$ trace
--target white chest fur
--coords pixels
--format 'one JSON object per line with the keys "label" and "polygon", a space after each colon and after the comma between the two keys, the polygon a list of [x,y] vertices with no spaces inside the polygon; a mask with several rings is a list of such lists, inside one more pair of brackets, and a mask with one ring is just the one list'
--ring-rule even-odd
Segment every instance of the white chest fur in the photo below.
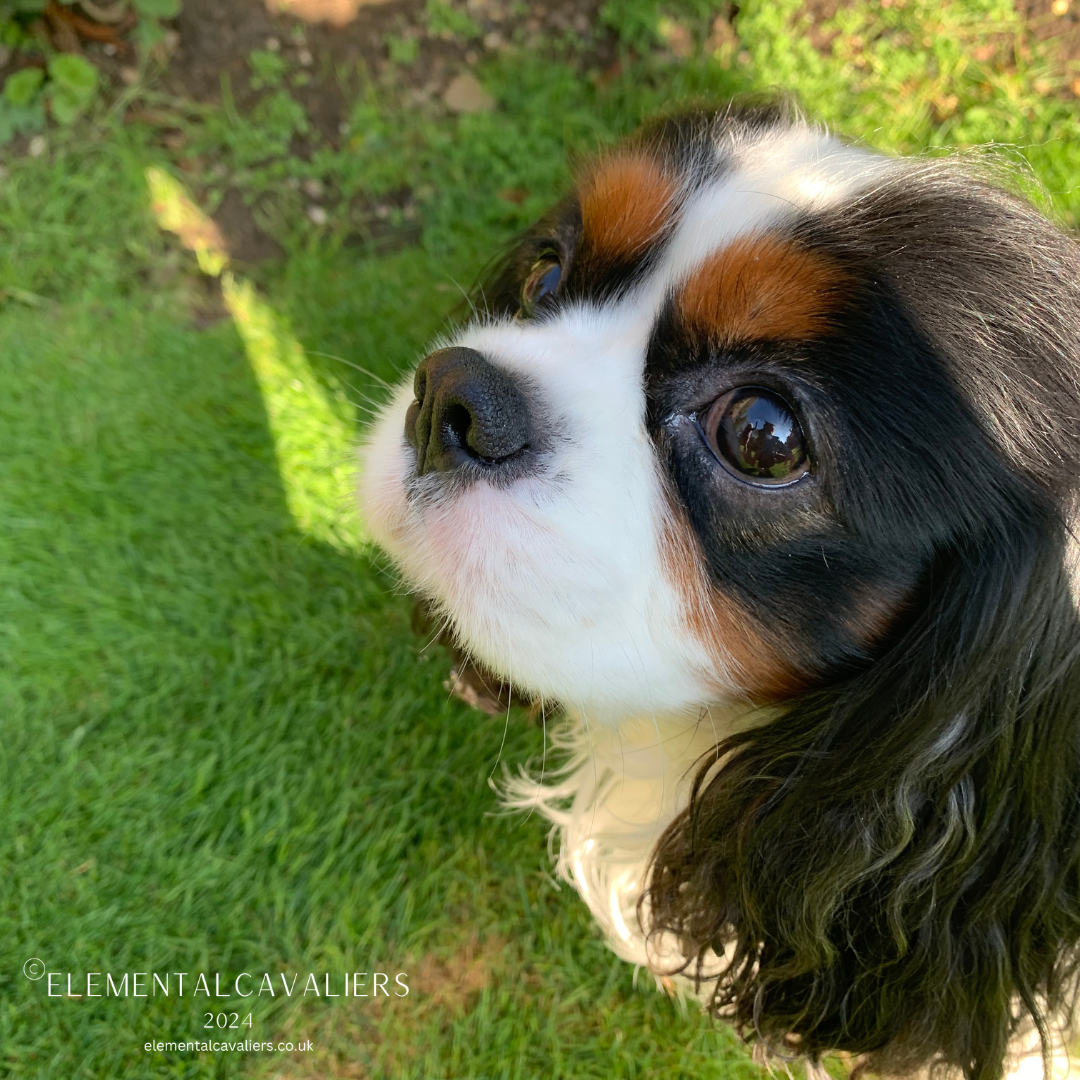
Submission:
{"label": "white chest fur", "polygon": [[694,775],[747,710],[741,708],[703,708],[698,718],[634,716],[614,725],[591,725],[584,716],[572,716],[551,738],[553,749],[565,759],[551,783],[523,772],[506,783],[505,796],[509,807],[538,811],[554,823],[558,844],[558,873],[575,887],[620,957],[661,975],[680,966],[681,958],[674,943],[657,936],[646,940],[638,913],[652,853],[665,829],[687,807]]}

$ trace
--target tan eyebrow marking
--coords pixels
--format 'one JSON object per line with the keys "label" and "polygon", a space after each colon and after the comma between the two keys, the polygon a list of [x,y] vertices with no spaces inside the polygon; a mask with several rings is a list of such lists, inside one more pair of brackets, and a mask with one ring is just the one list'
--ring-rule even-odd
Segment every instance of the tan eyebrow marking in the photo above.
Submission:
{"label": "tan eyebrow marking", "polygon": [[675,302],[684,322],[718,344],[755,340],[794,340],[820,337],[830,330],[832,315],[841,307],[850,276],[831,259],[807,249],[792,240],[774,236],[758,235],[738,240],[705,260],[686,281]]}
{"label": "tan eyebrow marking", "polygon": [[641,254],[670,221],[675,211],[677,187],[674,180],[653,158],[644,155],[621,153],[604,158],[585,174],[578,187],[584,236],[592,252],[609,259],[625,259]]}

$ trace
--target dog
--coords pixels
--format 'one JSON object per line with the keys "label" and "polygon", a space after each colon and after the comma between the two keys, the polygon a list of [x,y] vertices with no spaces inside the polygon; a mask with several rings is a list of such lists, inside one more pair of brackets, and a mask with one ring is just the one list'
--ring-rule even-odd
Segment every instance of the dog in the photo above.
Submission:
{"label": "dog", "polygon": [[829,1051],[848,1051],[863,1069],[896,1076],[931,1070],[993,1080],[1027,1048],[1049,1066],[1072,1019],[1080,935],[1080,636],[1074,524],[1080,487],[1080,259],[1075,243],[1022,195],[1015,172],[969,157],[892,158],[840,139],[779,102],[752,102],[665,116],[580,167],[572,192],[520,239],[476,292],[474,312],[430,351],[383,409],[362,450],[361,504],[369,530],[477,664],[567,720],[551,739],[562,767],[511,778],[506,801],[547,814],[559,836],[559,864],[621,957],[686,986],[758,1047],[815,1064]]}

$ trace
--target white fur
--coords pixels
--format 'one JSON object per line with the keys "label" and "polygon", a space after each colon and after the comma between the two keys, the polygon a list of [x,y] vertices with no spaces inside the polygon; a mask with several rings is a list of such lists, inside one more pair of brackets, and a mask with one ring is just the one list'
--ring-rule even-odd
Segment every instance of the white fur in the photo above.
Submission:
{"label": "white fur", "polygon": [[545,406],[554,442],[540,470],[506,489],[479,483],[451,498],[421,498],[409,483],[414,457],[403,436],[404,414],[413,396],[406,383],[378,421],[365,449],[361,500],[372,535],[396,558],[410,583],[437,602],[472,653],[516,686],[572,708],[592,723],[617,724],[626,716],[652,713],[693,715],[704,704],[740,700],[737,671],[710,654],[687,628],[681,598],[663,571],[660,536],[666,506],[653,447],[644,426],[643,370],[650,331],[669,290],[709,254],[740,236],[774,226],[797,207],[828,205],[875,181],[893,162],[841,143],[816,128],[801,126],[742,145],[719,144],[714,151],[735,163],[719,180],[700,187],[688,200],[660,266],[634,293],[615,305],[576,304],[537,325],[508,319],[468,325],[443,344],[471,347],[493,364],[526,377]]}
{"label": "white fur", "polygon": [[687,804],[690,786],[700,765],[709,758],[717,743],[746,721],[746,706],[703,708],[697,718],[638,716],[625,718],[617,727],[589,727],[586,717],[573,717],[551,737],[552,746],[568,758],[552,782],[542,783],[524,771],[505,783],[506,804],[521,810],[538,810],[554,823],[560,839],[557,867],[560,876],[574,885],[619,956],[665,977],[683,965],[676,943],[662,936],[647,940],[637,908],[646,884],[649,857],[664,830]]}

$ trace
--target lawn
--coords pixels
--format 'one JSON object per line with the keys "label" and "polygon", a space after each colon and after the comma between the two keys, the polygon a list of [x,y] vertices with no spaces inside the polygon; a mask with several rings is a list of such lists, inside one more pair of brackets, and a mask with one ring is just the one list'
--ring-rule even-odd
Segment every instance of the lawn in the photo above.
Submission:
{"label": "lawn", "polygon": [[[483,263],[559,194],[570,160],[631,131],[640,118],[682,100],[784,88],[844,134],[896,152],[994,144],[1023,184],[1070,228],[1080,223],[1080,83],[1073,15],[1066,3],[1020,17],[1002,0],[912,0],[807,8],[794,0],[748,0],[732,22],[703,0],[608,0],[585,29],[539,26],[489,48],[475,5],[396,3],[379,9],[378,63],[319,52],[318,29],[280,17],[282,42],[243,55],[244,78],[223,68],[205,94],[189,87],[161,51],[72,125],[16,137],[0,154],[0,816],[0,1074],[16,1077],[735,1077],[761,1074],[745,1047],[608,954],[570,888],[555,884],[541,820],[500,814],[490,780],[541,755],[544,733],[522,711],[490,719],[447,694],[448,657],[411,630],[411,601],[366,539],[352,502],[354,448],[373,407],[451,316]],[[459,55],[486,95],[477,109],[456,110],[425,83],[429,46],[452,77]],[[169,994],[87,997],[87,972],[119,979],[142,972],[171,977]],[[147,1042],[215,1039],[292,1042],[294,1050],[145,1051]],[[320,127],[314,96],[331,95],[342,119]],[[372,996],[375,972],[388,974],[392,995]],[[23,974],[31,957],[56,979]]]}

